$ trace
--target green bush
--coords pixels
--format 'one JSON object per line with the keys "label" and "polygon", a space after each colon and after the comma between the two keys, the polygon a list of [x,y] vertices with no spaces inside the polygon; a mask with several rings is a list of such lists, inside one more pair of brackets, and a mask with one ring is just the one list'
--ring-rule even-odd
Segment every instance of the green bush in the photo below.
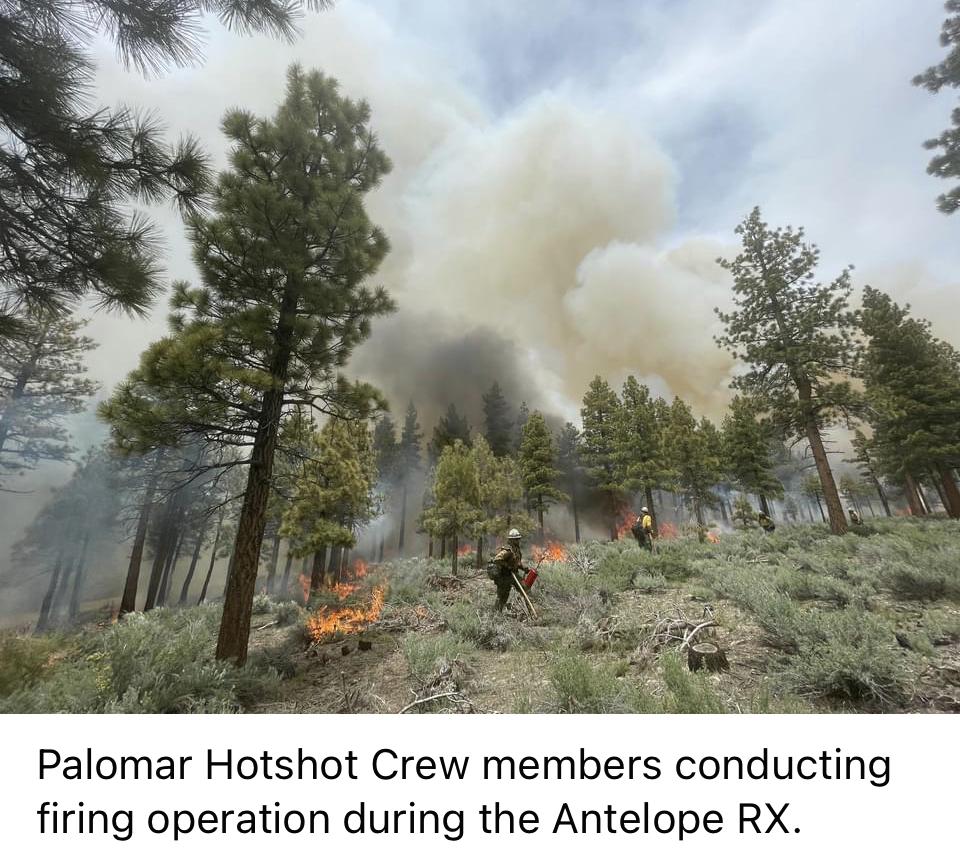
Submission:
{"label": "green bush", "polygon": [[55,641],[51,638],[26,636],[10,632],[1,632],[0,637],[0,698],[28,687],[41,678],[48,666],[49,659],[55,648]]}
{"label": "green bush", "polygon": [[699,673],[690,673],[684,658],[675,651],[664,652],[659,659],[663,680],[667,690],[667,699],[661,703],[666,712],[699,714],[726,713],[728,709],[711,685],[710,676]]}
{"label": "green bush", "polygon": [[442,612],[447,626],[460,640],[484,649],[504,652],[517,644],[519,638],[518,623],[506,614],[494,614],[488,610],[480,611],[469,602],[459,601],[443,608]]}
{"label": "green bush", "polygon": [[429,600],[434,594],[427,582],[433,576],[449,573],[449,564],[435,559],[411,558],[402,560],[393,560],[380,566],[388,584],[387,599],[390,603],[415,605]]}
{"label": "green bush", "polygon": [[652,700],[628,680],[618,675],[623,672],[615,665],[605,664],[595,665],[582,655],[566,653],[559,656],[550,668],[549,677],[553,692],[555,711],[562,713],[608,713],[651,712],[657,709]]}
{"label": "green bush", "polygon": [[303,613],[302,607],[293,601],[286,601],[278,604],[274,615],[278,626],[282,627],[291,625],[301,620]]}
{"label": "green bush", "polygon": [[894,701],[902,696],[902,686],[906,678],[904,650],[898,649],[892,629],[875,616],[855,609],[846,609],[841,611],[825,612],[813,611],[803,617],[797,654],[790,658],[785,668],[785,674],[794,690],[803,693],[854,700]]}
{"label": "green bush", "polygon": [[81,636],[71,657],[61,662],[30,689],[3,699],[0,709],[10,712],[110,712],[154,713],[239,711],[244,705],[276,691],[277,672],[253,662],[242,668],[214,659],[216,633],[219,622],[220,606],[208,605],[184,610],[158,609],[145,614],[130,614],[109,628]]}
{"label": "green bush", "polygon": [[252,614],[259,615],[270,613],[273,608],[273,603],[269,595],[265,593],[257,593],[254,597],[252,604]]}
{"label": "green bush", "polygon": [[436,674],[458,660],[468,664],[474,649],[471,645],[460,640],[450,632],[437,635],[407,634],[403,640],[403,650],[411,677],[420,685],[428,684]]}

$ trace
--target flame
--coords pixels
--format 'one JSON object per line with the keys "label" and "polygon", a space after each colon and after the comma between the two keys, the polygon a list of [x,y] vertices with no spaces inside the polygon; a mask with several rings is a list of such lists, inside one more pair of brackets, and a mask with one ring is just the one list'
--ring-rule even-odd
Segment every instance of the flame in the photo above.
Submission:
{"label": "flame", "polygon": [[468,554],[473,553],[474,549],[472,545],[468,544],[460,547],[457,551],[458,557],[463,557]]}
{"label": "flame", "polygon": [[334,594],[342,601],[358,589],[358,584],[344,582],[342,583],[336,583],[331,586],[330,590]]}
{"label": "flame", "polygon": [[348,607],[333,609],[323,607],[307,620],[306,627],[313,640],[318,642],[329,636],[339,633],[347,634],[361,631],[380,616],[384,605],[385,588],[377,585],[373,590],[369,607]]}
{"label": "flame", "polygon": [[679,531],[676,525],[672,523],[666,522],[658,525],[658,538],[663,539],[676,539],[679,535]]}
{"label": "flame", "polygon": [[569,556],[567,551],[561,543],[553,541],[547,543],[546,547],[536,547],[534,550],[534,555],[538,562],[544,561],[551,562],[564,562],[568,560]]}
{"label": "flame", "polygon": [[310,577],[303,573],[299,575],[298,581],[301,587],[303,594],[304,605],[309,601],[310,589],[310,585],[311,581]]}
{"label": "flame", "polygon": [[638,517],[636,513],[629,507],[622,510],[618,517],[617,532],[617,539],[623,538],[631,533],[631,529],[635,523]]}
{"label": "flame", "polygon": [[718,544],[720,542],[720,538],[719,534],[712,531],[707,531],[705,535],[707,541],[714,544]]}
{"label": "flame", "polygon": [[361,579],[367,575],[368,569],[366,562],[359,558],[354,561],[353,574],[355,579]]}

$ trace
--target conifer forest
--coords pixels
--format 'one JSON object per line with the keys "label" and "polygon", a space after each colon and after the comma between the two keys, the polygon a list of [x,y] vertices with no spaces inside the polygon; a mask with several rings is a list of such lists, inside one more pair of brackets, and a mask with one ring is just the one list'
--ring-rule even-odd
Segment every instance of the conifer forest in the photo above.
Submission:
{"label": "conifer forest", "polygon": [[794,4],[562,4],[402,4],[386,0],[0,0],[0,712],[653,713],[960,712],[960,214],[960,2],[876,5]]}

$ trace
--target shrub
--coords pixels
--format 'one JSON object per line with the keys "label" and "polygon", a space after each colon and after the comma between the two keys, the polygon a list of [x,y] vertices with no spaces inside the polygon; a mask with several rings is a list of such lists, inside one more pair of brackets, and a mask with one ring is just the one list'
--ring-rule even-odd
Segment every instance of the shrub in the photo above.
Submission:
{"label": "shrub", "polygon": [[411,558],[391,561],[380,566],[388,582],[387,601],[397,604],[417,604],[429,599],[433,594],[427,583],[428,579],[434,576],[448,573],[448,564],[432,559]]}
{"label": "shrub", "polygon": [[563,654],[550,667],[549,678],[553,690],[555,711],[562,713],[605,713],[648,712],[657,710],[655,705],[641,690],[627,680],[620,678],[617,665],[602,664],[596,666],[583,656],[575,654]]}
{"label": "shrub", "polygon": [[458,639],[450,632],[437,635],[407,634],[403,641],[403,651],[407,661],[409,672],[418,685],[428,685],[436,675],[456,661],[461,661],[468,664],[474,647]]}
{"label": "shrub", "polygon": [[41,677],[47,668],[50,657],[55,648],[55,642],[52,638],[32,637],[3,631],[0,635],[0,697],[8,695],[18,690],[29,687]]}
{"label": "shrub", "polygon": [[874,616],[859,610],[847,609],[833,612],[812,611],[804,618],[798,651],[785,668],[785,673],[794,689],[799,692],[854,700],[869,699],[881,702],[889,702],[898,698],[905,678],[903,650],[898,650],[892,629]]}
{"label": "shrub", "polygon": [[269,595],[265,593],[257,593],[254,597],[252,605],[252,614],[257,615],[265,614],[271,612],[273,608],[273,603]]}
{"label": "shrub", "polygon": [[6,711],[43,712],[146,712],[153,713],[238,711],[245,704],[274,691],[277,679],[276,671],[253,662],[242,668],[214,659],[215,636],[219,620],[219,606],[205,606],[183,610],[158,609],[146,614],[131,614],[109,628],[82,636],[71,658],[64,660],[29,691],[5,699],[1,707]]}
{"label": "shrub", "polygon": [[690,673],[682,656],[673,650],[662,654],[659,661],[668,695],[662,704],[667,712],[703,714],[724,713],[729,710],[711,686],[708,675]]}
{"label": "shrub", "polygon": [[293,601],[286,601],[278,604],[274,615],[278,626],[282,627],[291,625],[299,621],[302,617],[303,611],[300,605]]}
{"label": "shrub", "polygon": [[493,614],[488,611],[480,612],[468,602],[459,601],[443,608],[443,615],[448,627],[460,640],[483,649],[506,651],[518,642],[518,623],[506,614]]}

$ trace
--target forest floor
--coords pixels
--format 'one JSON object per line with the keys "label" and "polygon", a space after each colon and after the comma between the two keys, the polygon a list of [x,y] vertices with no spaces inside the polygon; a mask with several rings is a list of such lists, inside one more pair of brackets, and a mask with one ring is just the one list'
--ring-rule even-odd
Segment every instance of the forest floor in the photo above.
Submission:
{"label": "forest floor", "polygon": [[[873,520],[840,539],[813,525],[781,526],[770,536],[757,530],[723,534],[715,545],[687,536],[661,541],[655,554],[642,551],[631,541],[565,546],[563,560],[543,563],[531,596],[538,616],[529,617],[516,593],[503,615],[493,612],[494,584],[464,556],[456,578],[447,562],[417,558],[381,564],[337,592],[326,591],[308,608],[257,596],[248,666],[226,669],[211,658],[220,606],[161,610],[54,636],[5,635],[0,652],[0,711],[521,712],[960,712],[960,525],[946,520]],[[727,655],[729,670],[690,672],[683,638],[703,623],[694,640],[715,645]]]}

